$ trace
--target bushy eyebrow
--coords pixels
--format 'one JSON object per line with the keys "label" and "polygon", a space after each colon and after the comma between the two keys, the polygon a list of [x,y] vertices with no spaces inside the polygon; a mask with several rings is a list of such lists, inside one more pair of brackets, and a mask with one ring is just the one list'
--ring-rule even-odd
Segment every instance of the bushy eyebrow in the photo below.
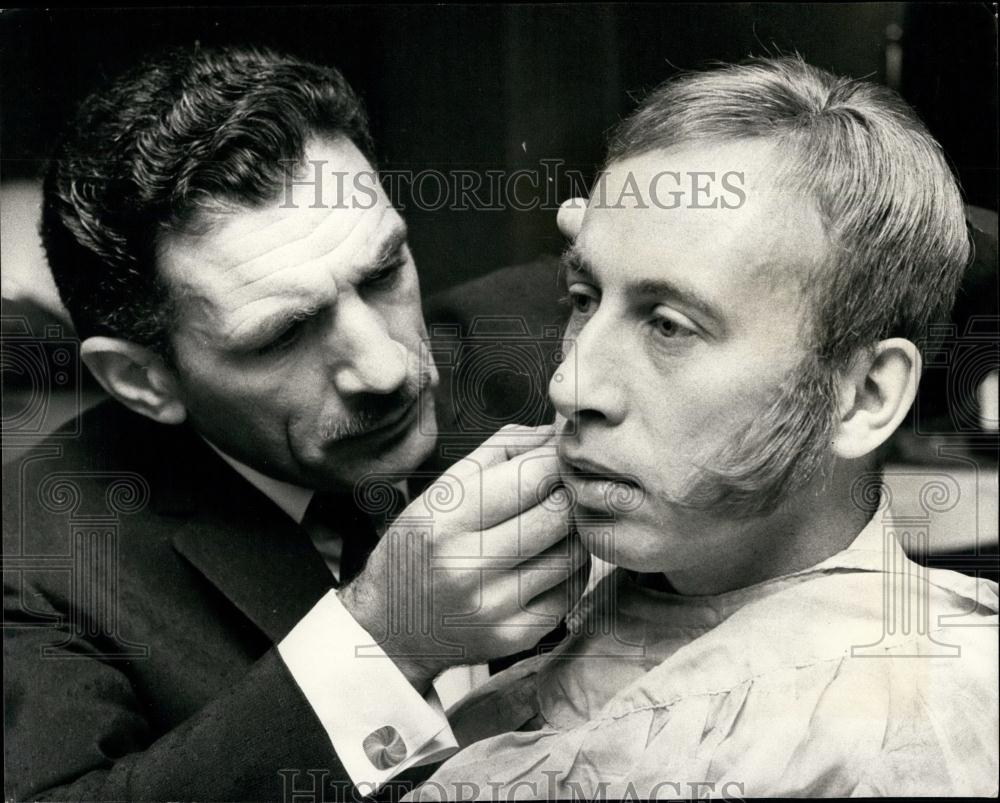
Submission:
{"label": "bushy eyebrow", "polygon": [[[673,280],[661,279],[639,279],[627,281],[624,288],[627,295],[634,297],[653,297],[676,301],[714,322],[724,333],[727,319],[721,309],[692,288]],[[570,245],[561,255],[560,274],[564,284],[572,277],[600,287],[598,272],[594,266],[574,245]]]}
{"label": "bushy eyebrow", "polygon": [[393,230],[380,247],[377,256],[368,267],[361,272],[361,280],[376,275],[391,265],[400,250],[407,244],[408,236],[408,228],[404,222],[400,222]]}
{"label": "bushy eyebrow", "polygon": [[304,305],[276,310],[263,317],[244,329],[245,333],[227,338],[225,347],[240,351],[249,351],[266,346],[269,342],[295,324],[315,316],[321,308],[319,305]]}
{"label": "bushy eyebrow", "polygon": [[586,280],[593,280],[593,275],[586,261],[572,243],[561,254],[560,261],[559,276],[562,281],[566,280],[567,274],[571,272]]}
{"label": "bushy eyebrow", "polygon": [[[323,308],[325,304],[300,304],[276,310],[245,327],[246,334],[228,340],[228,347],[240,350],[249,350],[262,347],[296,323],[306,320],[318,314]],[[358,281],[363,282],[377,275],[390,266],[398,253],[406,244],[408,236],[406,223],[400,222],[383,242],[371,263],[359,272]]]}

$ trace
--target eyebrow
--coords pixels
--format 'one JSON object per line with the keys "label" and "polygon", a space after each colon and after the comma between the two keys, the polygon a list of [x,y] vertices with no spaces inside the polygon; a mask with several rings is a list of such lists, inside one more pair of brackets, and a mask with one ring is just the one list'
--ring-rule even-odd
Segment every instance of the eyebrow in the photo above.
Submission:
{"label": "eyebrow", "polygon": [[[296,323],[307,320],[318,314],[327,304],[325,302],[318,304],[301,304],[294,306],[290,305],[266,315],[243,328],[245,334],[225,339],[226,347],[242,351],[248,351],[264,347],[273,339]],[[380,246],[375,259],[360,272],[359,281],[363,282],[377,275],[388,267],[401,248],[405,247],[408,237],[408,229],[405,223],[401,222],[392,231]]]}
{"label": "eyebrow", "polygon": [[261,318],[244,328],[244,334],[225,337],[225,347],[239,351],[251,351],[265,346],[272,340],[294,324],[308,319],[316,315],[322,307],[318,305],[301,305],[277,310]]}
{"label": "eyebrow", "polygon": [[[726,327],[726,317],[720,308],[693,289],[675,281],[663,279],[642,279],[626,282],[625,289],[629,295],[642,296],[654,296],[674,300],[712,320],[724,331]],[[574,245],[570,245],[562,254],[560,271],[565,281],[567,273],[572,273],[589,283],[600,286],[596,272],[592,264],[578,251]]]}
{"label": "eyebrow", "polygon": [[362,281],[377,274],[389,266],[399,251],[406,245],[408,238],[408,228],[404,222],[400,222],[392,231],[380,247],[375,259],[371,264],[362,274]]}

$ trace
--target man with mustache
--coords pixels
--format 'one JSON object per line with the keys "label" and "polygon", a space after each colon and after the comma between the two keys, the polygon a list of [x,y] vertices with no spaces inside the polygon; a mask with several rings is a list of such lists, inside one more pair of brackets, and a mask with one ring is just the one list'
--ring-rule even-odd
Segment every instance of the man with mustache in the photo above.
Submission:
{"label": "man with mustache", "polygon": [[[22,560],[5,568],[5,785],[7,797],[98,800],[281,799],[311,788],[317,795],[363,794],[455,745],[431,683],[446,668],[519,652],[562,619],[587,556],[567,550],[566,509],[545,503],[545,479],[558,469],[553,450],[539,449],[551,431],[507,430],[465,460],[437,487],[410,502],[404,481],[434,452],[436,368],[422,348],[426,333],[405,223],[378,184],[364,111],[338,72],[263,50],[195,48],[148,61],[85,100],[53,158],[44,187],[42,237],[58,288],[80,337],[82,359],[111,398],[5,470],[4,534]],[[394,536],[378,537],[407,501],[407,526]],[[417,571],[430,556],[453,559],[430,575]],[[540,554],[550,558],[546,571],[528,571],[521,563]],[[382,487],[354,489],[368,477],[383,478]]]}
{"label": "man with mustache", "polygon": [[[591,553],[619,566],[570,613],[570,637],[548,655],[532,658],[495,677],[463,701],[450,719],[464,749],[421,787],[416,799],[654,799],[659,797],[916,796],[996,795],[998,766],[997,585],[949,571],[922,569],[907,558],[895,536],[911,526],[882,509],[880,448],[903,420],[915,396],[929,324],[946,319],[970,251],[960,192],[937,142],[900,98],[882,86],[841,78],[790,57],[682,75],[656,91],[614,132],[603,173],[588,203],[567,203],[559,225],[572,242],[563,261],[572,306],[562,364],[551,383],[563,480],[575,499],[574,524]],[[734,171],[740,175],[741,202],[711,183]],[[677,177],[696,178],[676,198]]]}

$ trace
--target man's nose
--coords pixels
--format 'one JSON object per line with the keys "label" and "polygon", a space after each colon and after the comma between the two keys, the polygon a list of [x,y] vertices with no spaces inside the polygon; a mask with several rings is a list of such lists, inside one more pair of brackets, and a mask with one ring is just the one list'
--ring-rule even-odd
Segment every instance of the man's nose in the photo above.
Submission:
{"label": "man's nose", "polygon": [[344,396],[366,393],[387,394],[394,392],[405,382],[408,371],[408,351],[403,344],[393,339],[385,319],[360,298],[344,301],[339,308],[328,338],[328,351],[330,355],[333,381],[338,393]]}
{"label": "man's nose", "polygon": [[624,380],[628,373],[627,354],[622,348],[621,338],[616,336],[613,320],[602,318],[599,311],[576,335],[565,340],[563,361],[556,370],[549,384],[549,395],[558,413],[568,419],[599,421],[612,425],[622,422],[626,413],[626,391]]}

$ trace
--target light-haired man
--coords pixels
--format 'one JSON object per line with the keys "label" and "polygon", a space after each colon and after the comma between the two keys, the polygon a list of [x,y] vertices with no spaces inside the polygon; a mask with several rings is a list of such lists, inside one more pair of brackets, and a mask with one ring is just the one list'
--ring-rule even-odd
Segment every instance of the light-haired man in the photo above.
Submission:
{"label": "light-haired man", "polygon": [[509,669],[466,700],[451,720],[465,749],[421,788],[420,797],[605,799],[704,796],[996,795],[998,774],[997,585],[948,571],[925,571],[907,559],[880,513],[879,450],[907,414],[921,374],[921,350],[930,323],[946,318],[970,252],[959,189],[938,146],[907,106],[887,88],[835,76],[796,59],[766,59],[677,77],[655,92],[613,133],[608,160],[589,202],[564,206],[559,225],[572,242],[565,256],[565,282],[574,309],[566,334],[566,361],[553,377],[562,477],[575,503],[575,525],[591,553],[620,567],[580,603],[571,636],[554,652]]}

